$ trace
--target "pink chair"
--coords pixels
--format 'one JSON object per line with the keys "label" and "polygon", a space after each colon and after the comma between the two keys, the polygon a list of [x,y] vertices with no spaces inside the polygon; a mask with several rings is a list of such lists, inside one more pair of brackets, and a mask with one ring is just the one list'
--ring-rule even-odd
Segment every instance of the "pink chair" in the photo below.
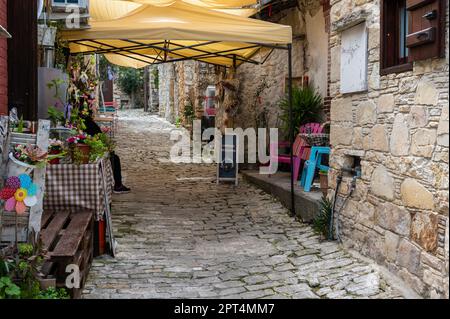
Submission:
{"label": "pink chair", "polygon": [[[301,161],[307,159],[307,157],[305,153],[309,153],[310,147],[303,138],[298,134],[293,145],[293,158],[294,176],[294,180],[297,181],[299,176]],[[270,143],[270,165],[275,162],[280,163],[284,163],[291,164],[290,154],[279,154],[276,157],[275,155],[280,147],[288,147],[291,143],[285,141],[277,143]],[[299,133],[323,133],[323,125],[319,123],[308,123],[300,127]]]}

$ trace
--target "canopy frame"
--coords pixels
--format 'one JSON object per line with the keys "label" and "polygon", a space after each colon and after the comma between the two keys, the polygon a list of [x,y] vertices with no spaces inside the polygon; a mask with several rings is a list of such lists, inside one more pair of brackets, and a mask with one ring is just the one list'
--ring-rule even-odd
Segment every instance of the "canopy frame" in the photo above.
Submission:
{"label": "canopy frame", "polygon": [[[197,48],[199,47],[211,44],[220,43],[220,41],[210,41],[186,46],[176,42],[167,40],[150,44],[143,43],[135,40],[125,39],[119,39],[120,41],[127,42],[134,45],[123,47],[117,47],[111,44],[105,43],[97,39],[79,39],[68,41],[68,44],[73,43],[85,46],[94,49],[89,51],[71,53],[72,56],[82,54],[82,55],[99,54],[116,54],[130,58],[146,64],[160,64],[168,62],[178,62],[188,60],[198,60],[205,63],[230,68],[230,66],[223,65],[201,60],[213,57],[217,57],[229,59],[234,63],[232,67],[236,67],[236,62],[249,63],[256,65],[265,63],[273,50],[268,53],[261,62],[251,59],[261,50],[256,50],[251,56],[247,57],[240,56],[232,53],[249,49],[259,49],[263,47],[267,48],[288,50],[288,46],[279,46],[255,43],[250,43],[246,46],[219,51],[211,52]],[[144,49],[153,49],[160,51],[156,57],[140,53],[135,51]],[[186,56],[177,52],[181,50],[192,50],[201,54],[190,56]],[[108,48],[99,48],[89,43],[91,43],[102,46],[106,46]],[[169,54],[180,57],[178,58],[168,59]],[[169,49],[169,44],[177,47]],[[136,56],[130,56],[121,52],[125,52]],[[160,57],[162,52],[164,52],[164,58]],[[149,61],[143,59],[150,59],[154,62]]]}

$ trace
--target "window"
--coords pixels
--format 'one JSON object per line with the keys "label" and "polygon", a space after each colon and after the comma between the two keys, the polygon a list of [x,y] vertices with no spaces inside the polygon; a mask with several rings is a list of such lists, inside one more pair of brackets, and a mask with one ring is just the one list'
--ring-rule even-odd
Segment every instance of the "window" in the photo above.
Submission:
{"label": "window", "polygon": [[77,5],[81,7],[86,7],[87,5],[87,1],[85,0],[53,0],[53,5],[56,6],[76,5]]}
{"label": "window", "polygon": [[408,61],[408,49],[406,45],[406,40],[408,33],[408,21],[409,23],[408,12],[406,6],[406,0],[384,0],[382,3],[382,10],[381,23],[382,27],[381,32],[381,74],[386,74],[390,73],[407,71],[412,69],[412,65]]}

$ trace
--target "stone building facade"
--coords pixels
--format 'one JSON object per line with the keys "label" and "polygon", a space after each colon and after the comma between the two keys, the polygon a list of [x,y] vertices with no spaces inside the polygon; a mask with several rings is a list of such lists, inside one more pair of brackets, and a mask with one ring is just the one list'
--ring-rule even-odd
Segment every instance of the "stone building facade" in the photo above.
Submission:
{"label": "stone building facade", "polygon": [[[310,83],[326,101],[328,94],[328,35],[326,31],[327,12],[320,0],[299,0],[297,6],[277,13],[270,17],[269,21],[292,26],[293,30],[293,69],[294,85],[299,85],[302,77],[308,76]],[[235,121],[235,126],[244,128],[249,127],[282,127],[280,116],[281,111],[279,105],[280,100],[286,96],[288,68],[287,59],[287,52],[283,50],[274,50],[265,63],[260,65],[244,64],[237,68],[237,77],[240,82],[240,105],[238,115]],[[263,50],[260,54],[259,60],[266,56],[267,51]],[[280,131],[280,138],[286,137],[287,132]],[[324,120],[328,117],[327,109],[325,109]]]}
{"label": "stone building facade", "polygon": [[[342,167],[349,166],[356,160],[361,161],[362,175],[356,182],[356,190],[339,213],[340,236],[344,244],[372,258],[400,277],[420,294],[426,297],[448,297],[448,245],[449,173],[448,169],[449,153],[449,77],[448,33],[445,42],[445,58],[437,58],[414,62],[410,71],[380,75],[380,0],[331,0],[331,28],[330,37],[331,63],[330,87],[332,99],[331,106],[331,142],[332,146],[330,182],[332,188],[336,188],[336,179]],[[368,89],[360,93],[340,94],[341,36],[346,27],[356,23],[365,22],[368,32]],[[351,178],[345,177],[340,197],[344,198],[348,195]],[[446,14],[446,30],[448,30],[448,7]]]}
{"label": "stone building facade", "polygon": [[203,114],[206,88],[210,85],[215,85],[219,78],[220,70],[215,66],[195,61],[182,61],[182,62],[163,64],[158,66],[159,88],[159,115],[173,123],[178,119],[184,122],[184,110],[187,105],[192,105],[196,114],[196,118],[200,119]]}

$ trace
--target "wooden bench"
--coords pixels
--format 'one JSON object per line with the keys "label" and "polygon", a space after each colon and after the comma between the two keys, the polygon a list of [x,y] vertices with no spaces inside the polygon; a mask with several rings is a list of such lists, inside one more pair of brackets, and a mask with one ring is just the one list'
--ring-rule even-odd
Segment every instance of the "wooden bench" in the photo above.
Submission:
{"label": "wooden bench", "polygon": [[43,246],[48,252],[49,260],[45,262],[42,268],[42,273],[48,277],[55,277],[57,287],[62,288],[67,288],[65,282],[69,273],[66,273],[66,267],[71,264],[78,265],[80,272],[80,288],[69,289],[72,297],[76,299],[80,297],[92,263],[93,257],[94,215],[93,210],[73,213],[65,212],[44,212],[42,219],[42,224],[41,237]]}

